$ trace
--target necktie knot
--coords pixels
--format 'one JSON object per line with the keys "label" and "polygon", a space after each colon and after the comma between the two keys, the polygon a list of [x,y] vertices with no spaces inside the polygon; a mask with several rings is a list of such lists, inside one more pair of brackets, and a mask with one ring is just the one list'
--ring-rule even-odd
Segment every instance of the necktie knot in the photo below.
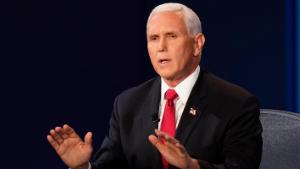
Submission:
{"label": "necktie knot", "polygon": [[165,94],[165,99],[166,97],[167,101],[172,101],[172,103],[174,99],[178,97],[178,96],[175,90],[173,89],[168,89]]}

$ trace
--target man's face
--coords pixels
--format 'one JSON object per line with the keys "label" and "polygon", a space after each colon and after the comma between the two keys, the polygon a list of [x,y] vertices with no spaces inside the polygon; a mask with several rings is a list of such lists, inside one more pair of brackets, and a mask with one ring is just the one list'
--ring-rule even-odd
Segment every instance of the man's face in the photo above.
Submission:
{"label": "man's face", "polygon": [[148,23],[147,34],[147,42],[148,52],[153,66],[156,72],[171,86],[175,86],[183,80],[194,71],[198,64],[200,60],[200,53],[202,48],[199,44],[196,38],[189,35],[185,24],[183,18],[180,14],[173,12],[161,12],[154,15]]}

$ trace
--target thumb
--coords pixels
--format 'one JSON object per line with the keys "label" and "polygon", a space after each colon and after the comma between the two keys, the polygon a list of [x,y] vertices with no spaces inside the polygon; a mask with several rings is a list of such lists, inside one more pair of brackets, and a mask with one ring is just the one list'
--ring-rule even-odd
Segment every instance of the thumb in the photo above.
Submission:
{"label": "thumb", "polygon": [[92,142],[92,132],[89,132],[85,135],[84,140],[85,144],[86,144],[90,146],[91,146]]}

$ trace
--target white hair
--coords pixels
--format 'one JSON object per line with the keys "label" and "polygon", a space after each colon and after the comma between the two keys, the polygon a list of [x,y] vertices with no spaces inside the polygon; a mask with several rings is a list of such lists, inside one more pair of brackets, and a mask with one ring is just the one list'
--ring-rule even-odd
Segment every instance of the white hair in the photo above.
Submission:
{"label": "white hair", "polygon": [[147,30],[149,22],[154,15],[161,12],[180,12],[180,14],[182,14],[186,27],[190,36],[194,36],[199,33],[202,33],[201,21],[200,20],[196,13],[191,9],[184,5],[179,3],[165,3],[155,7],[151,12],[148,18],[147,25]]}

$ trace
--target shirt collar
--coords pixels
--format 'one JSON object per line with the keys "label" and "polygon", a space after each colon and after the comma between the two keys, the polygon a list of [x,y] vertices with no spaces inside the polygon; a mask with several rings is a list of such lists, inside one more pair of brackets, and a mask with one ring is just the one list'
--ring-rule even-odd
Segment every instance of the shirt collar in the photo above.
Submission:
{"label": "shirt collar", "polygon": [[[185,105],[187,101],[193,87],[196,82],[200,72],[200,66],[198,65],[197,67],[192,74],[191,74],[181,82],[174,88],[173,89],[175,90],[178,95],[180,100],[181,100]],[[167,90],[171,88],[171,87],[168,86],[162,78],[161,80],[161,101],[165,100],[164,99],[164,95]]]}

